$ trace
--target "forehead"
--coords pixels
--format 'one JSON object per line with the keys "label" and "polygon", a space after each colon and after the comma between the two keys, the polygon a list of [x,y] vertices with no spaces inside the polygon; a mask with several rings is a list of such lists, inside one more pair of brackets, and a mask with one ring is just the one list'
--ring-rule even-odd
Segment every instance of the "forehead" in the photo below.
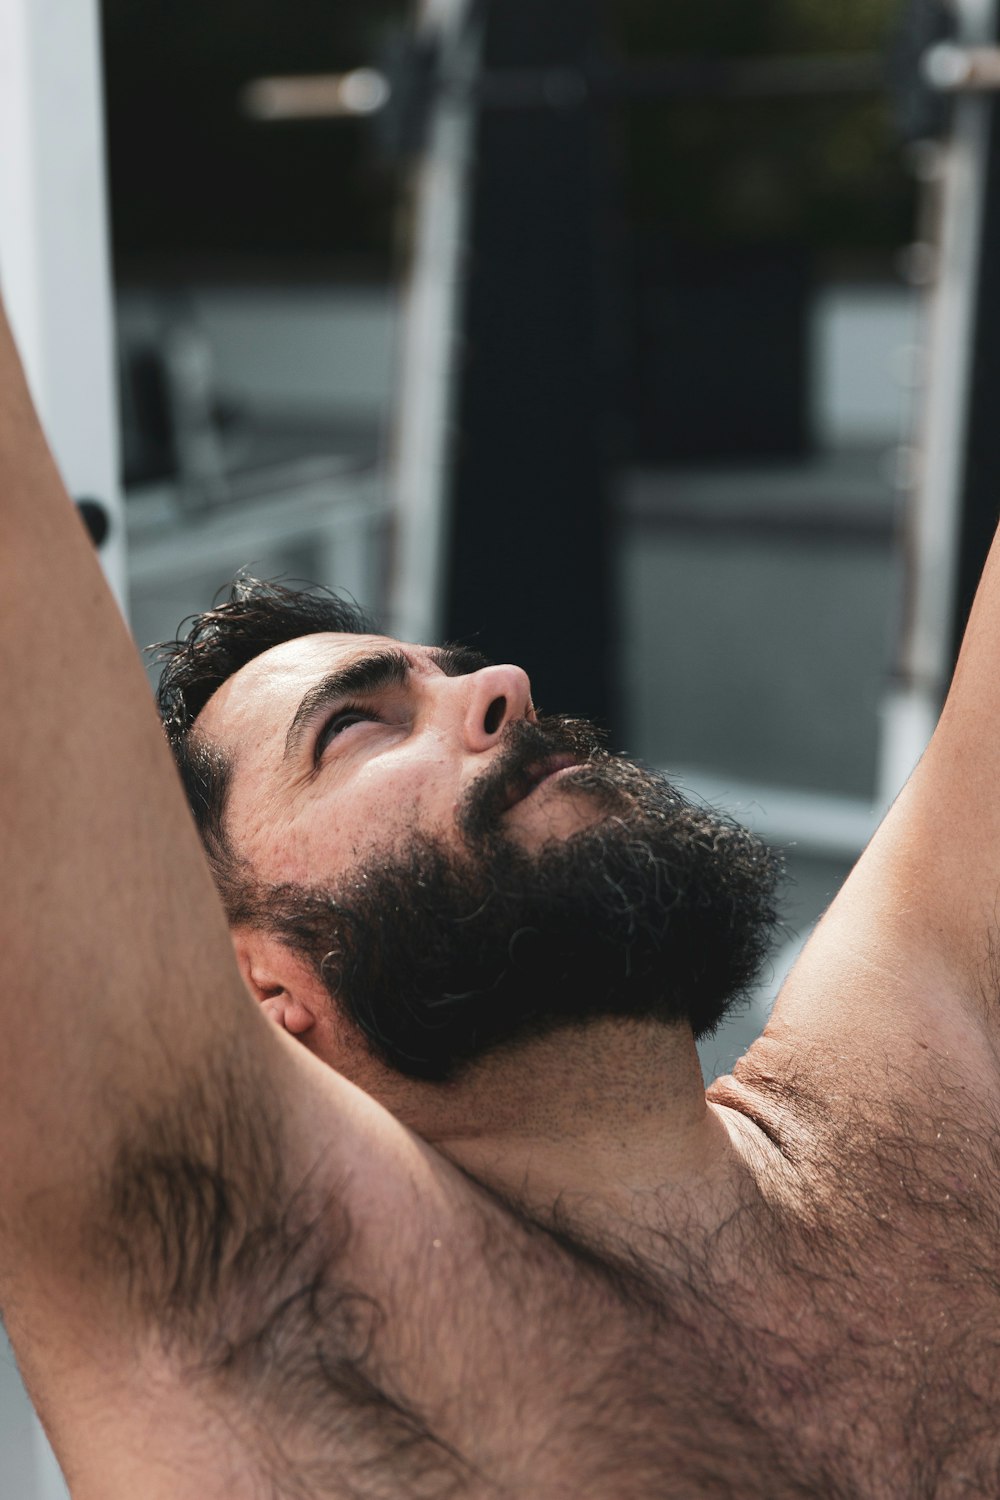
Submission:
{"label": "forehead", "polygon": [[303,694],[328,674],[375,650],[401,649],[415,662],[424,654],[422,647],[405,645],[387,636],[325,633],[294,638],[260,654],[226,680],[204,706],[196,721],[198,730],[223,747],[232,749],[284,736]]}

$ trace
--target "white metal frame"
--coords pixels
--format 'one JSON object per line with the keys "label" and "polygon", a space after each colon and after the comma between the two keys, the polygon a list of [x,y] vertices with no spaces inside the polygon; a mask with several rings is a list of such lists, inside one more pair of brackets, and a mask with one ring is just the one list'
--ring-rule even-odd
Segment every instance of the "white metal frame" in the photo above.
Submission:
{"label": "white metal frame", "polygon": [[[98,499],[110,513],[111,529],[101,557],[119,602],[124,599],[124,529],[119,489],[110,275],[107,234],[98,0],[0,0],[0,284],[36,401],[71,495]],[[0,1451],[0,1494],[17,1493],[20,1500],[65,1500],[67,1491],[42,1430],[20,1395],[9,1355],[0,1339],[0,1393],[3,1441]]]}
{"label": "white metal frame", "polygon": [[432,106],[426,149],[418,168],[412,260],[406,295],[400,354],[399,390],[391,481],[396,510],[394,562],[389,587],[388,628],[403,639],[432,642],[441,638],[448,530],[448,472],[452,447],[459,310],[464,287],[464,266],[474,134],[474,109],[460,84],[473,82],[478,66],[481,42],[478,26],[469,20],[473,0],[421,0],[418,23],[423,32],[438,39],[444,68],[453,87],[440,91]]}
{"label": "white metal frame", "polygon": [[[952,127],[939,164],[936,237],[937,269],[931,300],[926,383],[918,437],[919,473],[908,519],[911,538],[907,625],[899,657],[897,683],[888,691],[883,705],[880,798],[884,808],[897,794],[925,748],[936,723],[950,675],[966,440],[988,149],[990,96],[972,92],[955,97]],[[996,39],[997,0],[956,0],[957,44],[963,48],[990,46]]]}
{"label": "white metal frame", "polygon": [[106,211],[105,162],[98,0],[0,0],[0,282],[36,401],[71,494],[96,498],[108,509],[113,524],[101,558],[119,601],[124,598],[124,535],[119,487],[111,290]]}

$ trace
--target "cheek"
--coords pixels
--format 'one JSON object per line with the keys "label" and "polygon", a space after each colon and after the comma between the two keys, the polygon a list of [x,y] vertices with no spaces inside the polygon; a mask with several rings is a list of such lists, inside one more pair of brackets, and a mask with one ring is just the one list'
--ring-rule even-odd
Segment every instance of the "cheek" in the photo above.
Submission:
{"label": "cheek", "polygon": [[308,800],[292,812],[270,808],[247,818],[246,851],[262,879],[272,883],[309,883],[334,880],[340,871],[366,857],[374,848],[398,848],[416,830],[447,839],[455,837],[456,793],[441,768],[425,762],[408,768],[381,766],[377,760],[346,787],[330,790],[318,785]]}
{"label": "cheek", "polygon": [[357,778],[350,791],[332,807],[324,809],[321,820],[348,859],[362,857],[375,846],[399,846],[416,830],[448,837],[453,824],[455,798],[451,793],[445,768],[423,760],[411,765],[384,757],[376,760]]}

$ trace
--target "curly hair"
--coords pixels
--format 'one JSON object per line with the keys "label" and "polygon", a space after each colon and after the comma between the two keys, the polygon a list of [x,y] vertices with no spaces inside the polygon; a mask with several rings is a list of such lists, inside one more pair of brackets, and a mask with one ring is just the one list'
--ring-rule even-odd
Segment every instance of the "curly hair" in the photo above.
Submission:
{"label": "curly hair", "polygon": [[245,881],[239,877],[239,864],[225,830],[225,815],[233,765],[221,748],[199,735],[195,728],[197,717],[218,687],[250,661],[278,644],[312,634],[331,632],[353,634],[376,633],[377,625],[359,606],[315,585],[295,588],[240,573],[228,587],[227,597],[210,609],[192,617],[186,634],[150,648],[164,667],[156,693],[157,706],[191,810],[231,921],[239,920]]}

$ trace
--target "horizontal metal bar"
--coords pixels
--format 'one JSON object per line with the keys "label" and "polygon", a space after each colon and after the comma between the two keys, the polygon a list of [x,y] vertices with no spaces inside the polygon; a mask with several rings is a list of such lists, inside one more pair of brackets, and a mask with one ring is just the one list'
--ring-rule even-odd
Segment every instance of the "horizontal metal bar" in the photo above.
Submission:
{"label": "horizontal metal bar", "polygon": [[477,82],[476,102],[488,108],[564,107],[576,103],[657,102],[673,99],[723,98],[760,100],[878,92],[886,88],[884,60],[877,53],[757,58],[677,58],[537,69],[499,69],[485,72]]}
{"label": "horizontal metal bar", "polygon": [[238,538],[242,560],[257,558],[280,546],[310,538],[331,538],[360,530],[371,539],[389,524],[390,510],[381,478],[370,474],[338,481],[327,478],[293,486],[283,493],[275,486],[267,494],[258,494],[207,509],[191,517],[180,514],[174,485],[149,486],[132,494],[126,507],[129,548],[129,577],[132,588],[157,587],[190,577],[194,563],[203,571],[219,570],[220,581],[234,566],[234,538]]}
{"label": "horizontal metal bar", "polygon": [[921,69],[926,82],[937,91],[951,94],[1000,91],[1000,47],[964,47],[951,43],[941,43],[929,49],[922,59]]}
{"label": "horizontal metal bar", "polygon": [[[766,58],[688,58],[541,68],[508,68],[483,71],[472,84],[454,83],[445,71],[430,80],[431,92],[463,97],[480,108],[495,110],[558,110],[619,103],[655,103],[668,100],[710,98],[742,100],[792,99],[877,93],[886,88],[883,58],[874,53]],[[242,108],[252,118],[264,121],[355,117],[375,114],[389,105],[394,87],[390,75],[365,67],[343,74],[265,77],[252,82],[242,91]]]}
{"label": "horizontal metal bar", "polygon": [[373,69],[365,68],[342,74],[267,77],[252,82],[243,90],[241,101],[244,112],[251,118],[263,121],[311,118],[335,118],[367,116],[378,112],[388,103],[392,87],[385,75]]}

